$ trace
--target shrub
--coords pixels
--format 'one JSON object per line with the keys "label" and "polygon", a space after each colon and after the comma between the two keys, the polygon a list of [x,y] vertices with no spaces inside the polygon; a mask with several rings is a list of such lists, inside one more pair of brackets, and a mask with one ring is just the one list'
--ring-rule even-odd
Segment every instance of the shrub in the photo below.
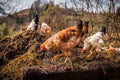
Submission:
{"label": "shrub", "polygon": [[8,35],[13,35],[13,33],[14,33],[12,29],[9,29],[9,26],[8,28],[6,23],[2,23],[0,26],[0,38],[2,38]]}

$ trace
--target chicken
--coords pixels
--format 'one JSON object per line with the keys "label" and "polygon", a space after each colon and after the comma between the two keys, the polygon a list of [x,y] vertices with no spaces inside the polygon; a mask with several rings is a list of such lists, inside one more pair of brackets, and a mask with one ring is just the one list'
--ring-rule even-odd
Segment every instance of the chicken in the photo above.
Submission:
{"label": "chicken", "polygon": [[38,28],[38,21],[39,23],[38,15],[35,15],[32,20],[28,27],[27,26],[27,30],[37,30]]}
{"label": "chicken", "polygon": [[96,53],[96,51],[101,51],[102,47],[105,46],[103,38],[103,36],[106,32],[106,28],[104,27],[102,27],[97,33],[89,37],[84,40],[84,46],[81,52],[84,53],[87,51],[90,51],[90,53],[87,57],[88,59],[92,57],[91,56],[95,55]]}
{"label": "chicken", "polygon": [[52,34],[51,27],[49,26],[44,22],[43,21],[41,25],[40,32],[42,32],[44,34]]}
{"label": "chicken", "polygon": [[84,34],[86,34],[88,28],[84,25],[83,26],[83,21],[80,20],[78,24],[76,25],[78,26],[68,27],[67,28],[60,31],[54,35],[52,36],[48,39],[42,44],[40,46],[40,50],[43,51],[49,50],[50,51],[61,50],[61,54],[59,54],[55,56],[52,58],[52,62],[55,62],[57,58],[62,57],[60,56],[65,56],[66,58],[65,63],[67,61],[71,53],[71,51],[79,42],[82,37],[84,37]]}

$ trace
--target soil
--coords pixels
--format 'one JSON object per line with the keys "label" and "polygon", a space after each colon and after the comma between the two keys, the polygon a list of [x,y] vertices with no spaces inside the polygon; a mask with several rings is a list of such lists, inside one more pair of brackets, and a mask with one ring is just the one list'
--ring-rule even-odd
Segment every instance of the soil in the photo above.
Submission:
{"label": "soil", "polygon": [[52,63],[50,62],[51,58],[46,60],[45,59],[42,61],[42,65],[34,66],[23,68],[23,72],[22,76],[23,75],[22,79],[25,80],[39,80],[37,79],[46,80],[119,80],[120,78],[119,73],[120,75],[120,64],[118,63],[112,62],[103,58],[102,57],[98,59],[99,58],[95,59],[94,57],[94,59],[90,61],[89,59],[89,61],[85,59],[85,56],[88,54],[82,54],[75,56],[75,54],[73,58],[72,56],[71,59],[72,64],[69,62],[64,63],[65,58],[62,58],[57,61],[54,63]]}

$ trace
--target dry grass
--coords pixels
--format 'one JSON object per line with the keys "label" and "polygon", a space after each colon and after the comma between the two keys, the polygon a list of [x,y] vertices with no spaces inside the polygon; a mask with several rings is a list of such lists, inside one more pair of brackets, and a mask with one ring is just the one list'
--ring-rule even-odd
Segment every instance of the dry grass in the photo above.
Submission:
{"label": "dry grass", "polygon": [[111,62],[118,63],[120,63],[120,51],[115,51],[117,50],[113,51],[109,51],[105,50],[102,52],[101,52],[105,59]]}
{"label": "dry grass", "polygon": [[21,72],[24,67],[29,67],[33,65],[37,65],[42,63],[41,62],[39,59],[39,62],[36,58],[36,54],[35,53],[31,53],[31,51],[28,51],[28,52],[13,60],[12,60],[6,65],[1,69],[0,74],[0,75],[8,80],[12,80],[10,79],[15,80],[22,78],[21,77]]}

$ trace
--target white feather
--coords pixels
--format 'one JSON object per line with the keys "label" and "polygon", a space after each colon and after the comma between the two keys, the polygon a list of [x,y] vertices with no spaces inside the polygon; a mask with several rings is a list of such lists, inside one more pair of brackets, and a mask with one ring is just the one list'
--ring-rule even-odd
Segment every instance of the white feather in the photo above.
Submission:
{"label": "white feather", "polygon": [[35,19],[33,19],[27,28],[27,30],[35,30],[35,28],[37,25],[34,20]]}
{"label": "white feather", "polygon": [[104,47],[104,42],[102,38],[103,37],[103,33],[101,32],[97,32],[97,33],[89,37],[84,40],[84,45],[83,49],[86,50],[88,50],[92,47],[96,47],[97,52],[99,49],[100,51],[103,45]]}

